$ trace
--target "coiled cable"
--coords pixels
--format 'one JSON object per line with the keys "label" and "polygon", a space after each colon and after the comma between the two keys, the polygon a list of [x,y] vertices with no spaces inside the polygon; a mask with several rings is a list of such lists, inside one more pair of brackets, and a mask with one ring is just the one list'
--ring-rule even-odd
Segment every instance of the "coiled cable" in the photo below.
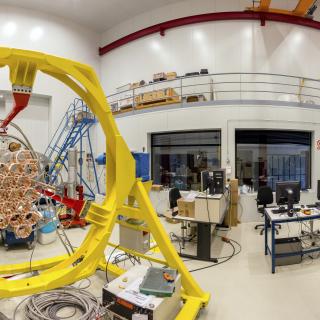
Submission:
{"label": "coiled cable", "polygon": [[[49,291],[34,295],[29,298],[22,301],[16,308],[13,319],[16,319],[17,310],[22,303],[27,299],[24,309],[24,315],[26,320],[56,320],[67,319],[73,317],[78,313],[82,315],[77,316],[77,320],[87,320],[100,319],[102,308],[98,299],[90,293],[84,290],[72,287],[65,287],[65,288]],[[58,316],[59,312],[66,308],[71,308],[73,311],[71,315],[67,316]]]}

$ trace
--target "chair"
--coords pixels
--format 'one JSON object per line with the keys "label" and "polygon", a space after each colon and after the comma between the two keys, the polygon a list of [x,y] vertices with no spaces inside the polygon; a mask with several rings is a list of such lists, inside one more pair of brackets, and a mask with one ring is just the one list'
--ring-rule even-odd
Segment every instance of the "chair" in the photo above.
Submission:
{"label": "chair", "polygon": [[[265,209],[268,205],[273,203],[273,193],[271,188],[267,186],[261,186],[258,190],[256,201],[257,205],[257,208],[258,212],[262,214],[262,217],[264,217],[264,213]],[[265,224],[259,224],[255,226],[255,230],[262,228],[260,232],[261,236],[265,230]],[[281,225],[277,224],[274,226],[280,228],[281,230]],[[271,226],[270,222],[267,226],[269,229]],[[276,228],[276,233],[279,234],[279,232]]]}
{"label": "chair", "polygon": [[178,206],[177,201],[178,200],[182,198],[182,197],[178,188],[171,188],[169,192],[169,198],[170,208],[172,211],[172,216],[174,216],[178,214],[178,210],[176,208],[176,210],[174,209]]}

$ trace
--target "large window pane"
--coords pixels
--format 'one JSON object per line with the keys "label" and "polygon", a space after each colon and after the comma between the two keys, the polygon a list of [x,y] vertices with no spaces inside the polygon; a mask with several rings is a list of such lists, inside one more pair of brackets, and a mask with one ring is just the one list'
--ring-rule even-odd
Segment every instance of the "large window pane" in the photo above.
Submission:
{"label": "large window pane", "polygon": [[152,134],[152,176],[154,183],[163,185],[169,187],[177,187],[182,190],[200,190],[200,181],[201,183],[200,173],[204,170],[220,168],[221,139],[220,135],[220,131],[215,130],[213,131],[179,132],[159,134]]}
{"label": "large window pane", "polygon": [[240,185],[247,185],[251,187],[256,191],[260,186],[268,185],[274,190],[277,181],[297,180],[301,182],[301,188],[306,189],[310,188],[311,149],[311,132],[271,130],[236,130],[236,175],[239,180]]}

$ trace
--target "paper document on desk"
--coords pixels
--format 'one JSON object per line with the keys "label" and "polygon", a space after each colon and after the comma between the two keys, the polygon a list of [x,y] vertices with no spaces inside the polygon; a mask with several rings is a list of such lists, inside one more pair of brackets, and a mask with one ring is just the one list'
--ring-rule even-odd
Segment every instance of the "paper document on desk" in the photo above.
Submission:
{"label": "paper document on desk", "polygon": [[150,295],[146,295],[140,292],[139,288],[143,280],[143,277],[138,277],[135,281],[131,283],[128,287],[118,294],[119,297],[125,300],[141,307],[144,307],[152,302],[154,296]]}
{"label": "paper document on desk", "polygon": [[220,199],[222,196],[222,194],[214,194],[216,195],[211,195],[210,198],[216,199]]}
{"label": "paper document on desk", "polygon": [[194,201],[197,196],[198,196],[199,192],[195,191],[190,191],[184,198],[184,200],[189,201]]}

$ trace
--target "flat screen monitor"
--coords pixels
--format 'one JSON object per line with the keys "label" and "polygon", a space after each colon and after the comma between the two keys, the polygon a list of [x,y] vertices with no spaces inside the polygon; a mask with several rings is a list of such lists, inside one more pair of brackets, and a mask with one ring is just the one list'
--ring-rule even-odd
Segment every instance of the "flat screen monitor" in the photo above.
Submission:
{"label": "flat screen monitor", "polygon": [[300,181],[282,181],[276,183],[276,201],[277,205],[283,205],[288,204],[288,198],[290,198],[289,194],[291,193],[291,200],[292,204],[296,204],[300,202],[300,194],[301,186]]}

